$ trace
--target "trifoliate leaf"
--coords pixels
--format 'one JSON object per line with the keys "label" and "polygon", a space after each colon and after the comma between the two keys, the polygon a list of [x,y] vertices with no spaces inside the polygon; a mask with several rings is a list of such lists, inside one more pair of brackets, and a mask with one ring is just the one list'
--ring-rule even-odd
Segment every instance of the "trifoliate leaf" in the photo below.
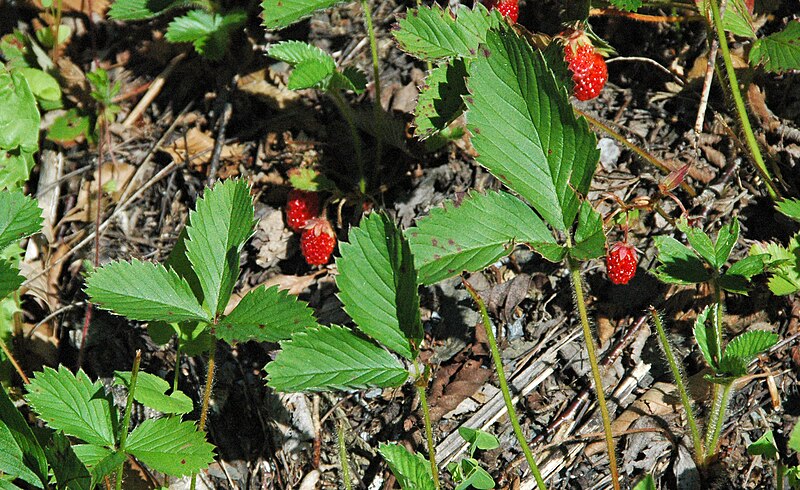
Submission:
{"label": "trifoliate leaf", "polygon": [[405,447],[398,444],[381,444],[379,448],[380,453],[386,461],[402,490],[434,490],[434,485],[431,473],[430,463],[419,456],[408,451]]}
{"label": "trifoliate leaf", "polygon": [[[6,429],[13,439],[15,445],[21,452],[22,463],[36,475],[37,481],[26,481],[37,488],[46,488],[48,481],[48,470],[46,457],[43,449],[31,430],[28,424],[9,397],[4,387],[0,384],[0,425]],[[9,452],[16,451],[12,448],[7,448]]]}
{"label": "trifoliate leaf", "polygon": [[92,383],[86,374],[81,370],[75,376],[67,368],[61,365],[57,371],[46,366],[42,372],[38,372],[26,387],[27,391],[26,400],[48,426],[89,443],[107,446],[115,445],[116,409],[112,409],[112,403],[100,381]]}
{"label": "trifoliate leaf", "polygon": [[153,469],[174,476],[182,476],[191,474],[207,468],[214,458],[214,446],[205,440],[205,433],[197,430],[195,423],[190,421],[182,421],[177,417],[171,417],[154,420],[150,419],[146,420],[139,426],[131,432],[127,440],[125,450]]}
{"label": "trifoliate leaf", "polygon": [[485,431],[462,426],[458,430],[459,434],[466,442],[470,443],[470,454],[473,454],[475,449],[486,450],[491,450],[499,447],[500,443],[496,436]]}
{"label": "trifoliate leaf", "polygon": [[432,284],[465,271],[475,272],[484,268],[511,252],[513,243],[528,243],[540,252],[547,245],[558,247],[551,232],[531,208],[515,197],[505,192],[490,191],[484,194],[473,191],[459,203],[447,201],[443,208],[432,209],[430,215],[418,221],[416,227],[406,230],[419,273],[419,281],[423,284]]}
{"label": "trifoliate leaf", "polygon": [[232,11],[224,14],[207,12],[203,10],[191,10],[184,15],[176,18],[169,24],[165,36],[168,41],[174,43],[191,42],[198,53],[211,60],[219,60],[224,56],[228,49],[231,33],[243,25],[247,19],[247,14],[242,11]]}
{"label": "trifoliate leaf", "polygon": [[370,387],[391,387],[400,385],[408,378],[408,372],[394,356],[374,343],[343,327],[333,326],[313,328],[293,335],[292,339],[281,343],[282,350],[274,361],[266,365],[268,384],[277,391],[290,392],[362,389]]}
{"label": "trifoliate leaf", "polygon": [[721,373],[731,375],[737,377],[747,374],[747,365],[759,354],[767,350],[778,342],[778,336],[774,333],[762,330],[753,330],[744,333],[731,340],[726,347],[722,358],[719,364],[719,369]]}
{"label": "trifoliate leaf", "polygon": [[35,200],[26,196],[19,190],[0,192],[0,251],[10,244],[18,241],[39,231],[42,223],[41,210]]}
{"label": "trifoliate leaf", "polygon": [[655,239],[655,244],[658,250],[658,259],[660,264],[654,273],[662,282],[678,284],[691,284],[705,282],[711,278],[710,274],[693,250],[687,247],[671,237],[658,235]]}
{"label": "trifoliate leaf", "polygon": [[763,65],[765,70],[776,73],[781,73],[792,70],[800,70],[800,21],[794,20],[789,22],[782,31],[757,40],[753,45],[749,54],[750,65]]}
{"label": "trifoliate leaf", "polygon": [[578,224],[574,238],[575,242],[573,246],[569,251],[570,256],[578,260],[587,260],[602,257],[605,253],[605,245],[606,239],[604,230],[602,216],[592,206],[588,201],[582,201],[578,218]]}
{"label": "trifoliate leaf", "polygon": [[152,18],[171,10],[201,4],[200,0],[115,0],[111,5],[108,14],[111,19],[125,21],[144,20]]}
{"label": "trifoliate leaf", "polygon": [[211,317],[198,303],[187,282],[170,269],[158,264],[134,260],[130,262],[114,262],[97,269],[88,277],[86,291],[92,301],[101,307],[131,319],[144,321],[159,320],[169,322],[179,322],[189,320],[211,322]]}
{"label": "trifoliate leaf", "polygon": [[[714,354],[718,348],[714,341],[715,337],[714,332],[714,326],[712,325],[715,320],[712,307],[707,306],[697,317],[694,324],[693,331],[695,339],[707,363],[712,367],[717,368],[717,362]],[[711,316],[711,322],[709,322],[709,316]]]}
{"label": "trifoliate leaf", "polygon": [[196,210],[190,213],[187,231],[189,239],[186,243],[186,253],[200,282],[204,296],[204,305],[212,315],[220,314],[226,307],[240,270],[240,252],[246,240],[252,235],[255,223],[254,210],[249,185],[243,180],[228,180],[217,184],[211,189],[206,189],[203,198],[197,201]]}
{"label": "trifoliate leaf", "polygon": [[408,359],[414,359],[417,355],[423,334],[419,310],[419,298],[417,288],[417,276],[409,244],[392,220],[380,213],[373,213],[362,220],[359,226],[349,232],[349,243],[341,243],[339,247],[341,256],[335,261],[339,272],[336,278],[339,294],[345,310],[355,322],[359,329],[388,348]]}
{"label": "trifoliate leaf", "polygon": [[305,302],[299,301],[293,296],[275,286],[268,288],[263,286],[249,291],[241,300],[228,316],[224,317],[214,329],[214,336],[229,343],[240,342],[251,340],[275,342],[289,339],[293,333],[318,325],[312,311]]}
{"label": "trifoliate leaf", "polygon": [[768,459],[775,459],[778,454],[778,449],[775,443],[773,434],[771,430],[767,430],[761,437],[747,447],[747,453],[750,455],[760,455],[765,457]]}
{"label": "trifoliate leaf", "polygon": [[422,60],[432,61],[444,58],[457,57],[472,58],[476,56],[479,45],[485,41],[488,30],[498,27],[503,20],[497,11],[489,12],[481,3],[477,2],[472,10],[465,8],[456,10],[444,9],[435,4],[431,7],[423,6],[408,11],[405,17],[400,19],[393,34],[401,49]]}
{"label": "trifoliate leaf", "polygon": [[465,62],[459,58],[450,63],[445,63],[433,69],[425,79],[425,84],[421,89],[414,113],[415,135],[422,140],[427,138],[442,130],[463,112],[464,106],[463,96],[467,96],[466,79],[467,74]]}
{"label": "trifoliate leaf", "polygon": [[[166,395],[166,392],[171,389],[171,385],[163,379],[157,376],[143,372],[138,372],[136,388],[134,395],[134,399],[143,405],[157,411],[167,414],[184,414],[193,411],[193,404],[191,399],[187,395],[180,391],[173,391],[170,395]],[[124,386],[129,389],[130,387],[131,372],[115,372],[115,377],[116,383]]]}
{"label": "trifoliate leaf", "polygon": [[261,4],[263,12],[264,26],[268,29],[282,29],[310,15],[317,10],[325,9],[343,1],[341,0],[263,0]]}
{"label": "trifoliate leaf", "polygon": [[550,225],[562,232],[572,228],[580,204],[579,195],[586,195],[599,157],[596,138],[583,118],[576,119],[565,90],[557,84],[540,53],[509,28],[488,32],[485,48],[480,49],[478,57],[470,63],[468,83],[470,94],[466,99],[468,127],[473,136],[472,143],[479,155],[477,160],[500,180],[527,200]]}

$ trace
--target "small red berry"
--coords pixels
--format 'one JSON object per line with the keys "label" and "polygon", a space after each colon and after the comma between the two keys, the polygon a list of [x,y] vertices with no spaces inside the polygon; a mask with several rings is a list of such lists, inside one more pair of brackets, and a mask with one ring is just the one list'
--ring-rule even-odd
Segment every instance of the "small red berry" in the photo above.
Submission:
{"label": "small red berry", "polygon": [[306,227],[302,234],[300,242],[301,250],[302,254],[309,265],[324,265],[328,263],[336,245],[337,240],[334,232],[328,220],[324,218],[312,218],[307,221]]}
{"label": "small red berry", "polygon": [[612,283],[619,285],[627,284],[635,275],[638,263],[638,259],[636,251],[633,246],[625,242],[616,242],[608,250],[606,258],[606,264],[608,276]]}
{"label": "small red berry", "polygon": [[573,93],[578,100],[584,101],[597,97],[602,90],[608,79],[608,73],[605,59],[596,49],[583,31],[577,31],[566,36],[566,44],[564,49],[565,57],[569,69],[573,75],[574,88]]}
{"label": "small red berry", "polygon": [[320,211],[320,203],[318,194],[314,192],[305,191],[294,189],[289,192],[286,211],[288,226],[296,232],[301,232],[309,219],[318,216]]}
{"label": "small red berry", "polygon": [[488,9],[497,9],[503,16],[508,18],[511,22],[516,23],[518,19],[519,9],[518,0],[485,0],[484,3]]}

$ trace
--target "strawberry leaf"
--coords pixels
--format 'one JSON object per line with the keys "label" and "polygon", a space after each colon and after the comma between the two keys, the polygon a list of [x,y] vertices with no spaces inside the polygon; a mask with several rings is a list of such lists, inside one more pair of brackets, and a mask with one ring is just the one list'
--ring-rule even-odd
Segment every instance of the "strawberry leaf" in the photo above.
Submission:
{"label": "strawberry leaf", "polygon": [[774,437],[771,430],[767,430],[761,437],[747,447],[747,453],[750,455],[760,455],[765,457],[768,459],[776,459],[778,453],[778,449],[775,443]]}
{"label": "strawberry leaf", "polygon": [[423,458],[416,454],[412,454],[405,447],[398,444],[381,444],[379,448],[380,453],[386,461],[391,471],[401,488],[405,490],[434,490],[434,485],[431,473],[430,463]]}
{"label": "strawberry leaf", "polygon": [[702,262],[692,250],[671,237],[659,236],[655,240],[655,244],[658,250],[658,259],[660,264],[654,273],[662,282],[677,284],[691,284],[704,282],[711,279],[711,274],[707,271]]}
{"label": "strawberry leaf", "polygon": [[404,18],[400,19],[393,34],[401,49],[416,57],[426,61],[434,61],[439,59],[456,57],[471,58],[476,56],[479,45],[485,41],[487,32],[503,23],[500,13],[495,11],[489,12],[481,3],[477,2],[472,10],[465,8],[456,10],[444,9],[435,4],[431,7],[425,6],[409,10]]}
{"label": "strawberry leaf", "polygon": [[363,219],[359,227],[350,230],[349,243],[341,243],[339,249],[342,256],[335,261],[339,272],[336,278],[340,298],[348,315],[353,319],[360,330],[407,359],[416,358],[423,333],[420,320],[417,276],[411,251],[401,232],[389,218],[379,213],[374,213]]}
{"label": "strawberry leaf", "polygon": [[433,69],[427,77],[419,95],[415,111],[414,125],[416,125],[415,134],[422,140],[428,138],[446,127],[463,112],[464,104],[462,97],[468,94],[465,79],[467,74],[465,61],[456,59],[451,63],[443,64]]}
{"label": "strawberry leaf", "polygon": [[24,277],[20,273],[13,261],[0,259],[0,299],[4,298],[12,292],[17,290],[24,281]]}
{"label": "strawberry leaf", "polygon": [[786,216],[796,221],[800,222],[800,200],[796,199],[787,199],[777,203],[776,206],[779,211]]}
{"label": "strawberry leaf", "polygon": [[[136,389],[134,393],[134,399],[138,402],[147,407],[165,414],[185,414],[193,411],[193,404],[191,399],[185,394],[178,390],[173,391],[169,396],[165,393],[171,389],[170,383],[159,377],[145,372],[140,372],[138,375]],[[115,382],[128,388],[130,385],[131,372],[115,372]]]}
{"label": "strawberry leaf", "polygon": [[46,366],[42,372],[38,372],[26,387],[27,391],[26,400],[48,426],[54,429],[63,430],[66,434],[90,443],[106,446],[115,445],[116,409],[112,409],[112,402],[105,392],[103,385],[98,381],[92,383],[86,374],[81,370],[75,375],[62,365],[57,371]]}
{"label": "strawberry leaf", "polygon": [[583,201],[581,204],[578,220],[578,224],[575,235],[575,244],[569,251],[570,256],[578,260],[587,260],[602,257],[605,253],[605,245],[606,239],[603,227],[603,220],[601,215],[593,208],[589,202]]}
{"label": "strawberry leaf", "polygon": [[786,446],[796,452],[800,453],[800,423],[797,423],[794,427],[791,432]]}
{"label": "strawberry leaf", "polygon": [[[0,107],[4,107],[0,114],[0,152],[0,157],[13,150],[19,150],[30,153],[37,152],[39,145],[39,137],[40,117],[35,98],[24,75],[18,72],[10,72],[0,65]],[[8,172],[7,167],[2,173]]]}
{"label": "strawberry leaf", "polygon": [[281,343],[282,350],[274,361],[266,365],[268,385],[277,391],[291,392],[363,389],[370,387],[389,387],[400,386],[408,378],[408,372],[398,360],[388,352],[371,341],[362,337],[349,329],[337,326],[327,327],[322,326],[297,333],[289,340]]}
{"label": "strawberry leaf", "polygon": [[242,11],[233,11],[226,13],[212,13],[201,10],[191,10],[184,15],[177,17],[168,25],[165,37],[168,41],[174,43],[191,42],[198,53],[211,60],[220,60],[226,53],[229,47],[231,33],[242,26],[247,19],[247,14]]}
{"label": "strawberry leaf", "polygon": [[633,487],[633,490],[657,490],[657,488],[653,476],[650,474],[648,474]]}
{"label": "strawberry leaf", "polygon": [[228,316],[222,319],[213,331],[216,337],[229,343],[252,340],[275,342],[289,339],[292,334],[317,325],[311,310],[306,304],[284,291],[280,291],[277,286],[268,288],[261,286],[248,292]]}
{"label": "strawberry leaf", "polygon": [[44,488],[41,479],[30,469],[24,463],[24,455],[22,450],[17,444],[9,428],[5,424],[0,424],[0,474],[11,480],[19,479],[38,488]]}
{"label": "strawberry leaf", "polygon": [[706,307],[697,317],[694,324],[693,331],[695,339],[699,347],[701,352],[709,365],[716,369],[718,365],[712,353],[717,351],[717,347],[714,341],[715,337],[712,324],[710,326],[708,320],[711,315],[713,320],[712,307]]}
{"label": "strawberry leaf", "polygon": [[721,373],[739,377],[747,374],[747,365],[759,354],[765,351],[777,343],[779,338],[776,334],[762,330],[753,330],[744,333],[731,340],[726,347],[722,358],[719,364],[719,368]]}
{"label": "strawberry leaf", "polygon": [[169,10],[202,4],[202,0],[116,0],[112,3],[108,13],[109,17],[115,20],[125,21],[144,20],[152,18],[169,11]]}
{"label": "strawberry leaf", "polygon": [[680,219],[677,224],[678,229],[685,234],[690,245],[698,255],[704,259],[707,263],[716,269],[720,267],[716,265],[716,253],[714,244],[711,239],[702,229],[688,225],[686,219]]}
{"label": "strawberry leaf", "polygon": [[719,279],[720,286],[725,290],[741,294],[747,294],[749,284],[752,277],[756,275],[764,272],[769,255],[765,254],[759,255],[751,255],[740,260],[733,264]]}
{"label": "strawberry leaf", "polygon": [[93,302],[102,308],[134,320],[146,321],[157,320],[169,322],[179,322],[189,320],[210,322],[211,318],[198,303],[188,283],[173,271],[159,264],[134,260],[130,262],[114,262],[97,269],[87,278],[86,292]]}
{"label": "strawberry leaf", "polygon": [[41,210],[38,206],[37,201],[24,195],[20,190],[0,192],[0,251],[9,245],[40,231],[42,222]]}
{"label": "strawberry leaf", "polygon": [[194,422],[188,421],[182,421],[177,417],[170,417],[155,420],[151,419],[146,420],[130,433],[124,450],[157,471],[173,476],[181,476],[195,473],[208,467],[214,458],[214,446],[205,441],[205,433],[198,430]]}
{"label": "strawberry leaf", "polygon": [[527,243],[551,260],[563,258],[563,248],[557,245],[551,232],[531,208],[515,197],[505,192],[490,191],[485,194],[472,191],[459,204],[448,200],[442,208],[432,209],[429,216],[418,221],[416,226],[407,231],[418,269],[420,283],[429,285],[465,271],[474,272],[484,268],[512,252],[513,243]]}
{"label": "strawberry leaf", "polygon": [[763,65],[765,70],[776,73],[781,73],[792,70],[800,70],[800,21],[793,20],[780,32],[761,38],[755,41],[749,53],[749,60],[751,65]]}
{"label": "strawberry leaf", "polygon": [[643,5],[643,0],[610,0],[610,3],[615,7],[621,10],[628,11],[635,11]]}
{"label": "strawberry leaf", "polygon": [[[0,427],[7,431],[13,440],[13,445],[20,450],[21,455],[20,460],[36,477],[35,482],[25,478],[26,481],[37,488],[46,488],[48,481],[48,471],[45,453],[22,414],[19,411],[9,397],[4,386],[0,385]],[[4,452],[17,452],[12,446],[12,442],[3,445]],[[20,473],[25,471],[20,469]]]}
{"label": "strawberry leaf", "polygon": [[734,217],[734,219],[729,224],[722,227],[719,232],[714,246],[715,254],[715,262],[712,264],[719,270],[727,261],[739,237],[740,227],[738,219]]}
{"label": "strawberry leaf", "polygon": [[57,483],[56,487],[60,489],[77,490],[91,490],[96,487],[92,482],[92,477],[86,467],[78,457],[73,449],[69,438],[62,432],[52,432],[52,437],[45,448],[47,460]]}
{"label": "strawberry leaf", "polygon": [[527,200],[548,223],[556,229],[564,232],[572,227],[580,205],[579,194],[585,196],[599,158],[596,138],[583,118],[576,119],[565,90],[557,84],[540,53],[507,27],[487,34],[486,46],[480,49],[479,55],[469,66],[467,109],[468,128],[473,135],[472,142],[479,155],[477,160],[500,180]]}
{"label": "strawberry leaf", "polygon": [[268,29],[282,29],[310,15],[317,10],[325,9],[343,1],[341,0],[264,0],[261,4],[263,12],[264,26]]}
{"label": "strawberry leaf", "polygon": [[189,239],[186,243],[186,253],[197,275],[204,294],[204,306],[213,316],[222,312],[226,307],[240,270],[240,252],[245,242],[253,232],[255,222],[253,205],[249,185],[243,180],[228,180],[217,184],[211,189],[207,189],[202,199],[198,200],[195,211],[190,212],[187,233]]}

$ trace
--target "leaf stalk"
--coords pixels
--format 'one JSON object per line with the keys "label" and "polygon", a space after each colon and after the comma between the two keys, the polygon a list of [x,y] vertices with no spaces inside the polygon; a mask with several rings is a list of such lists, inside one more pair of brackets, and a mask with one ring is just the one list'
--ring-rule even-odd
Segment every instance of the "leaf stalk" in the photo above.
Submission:
{"label": "leaf stalk", "polygon": [[[128,395],[126,403],[125,413],[121,428],[118,447],[118,451],[124,451],[125,449],[132,412],[132,408],[138,377],[141,359],[141,350],[137,350],[135,356],[131,373],[131,377]],[[122,486],[124,467],[125,462],[124,459],[117,470],[116,481],[116,490],[121,490]]]}

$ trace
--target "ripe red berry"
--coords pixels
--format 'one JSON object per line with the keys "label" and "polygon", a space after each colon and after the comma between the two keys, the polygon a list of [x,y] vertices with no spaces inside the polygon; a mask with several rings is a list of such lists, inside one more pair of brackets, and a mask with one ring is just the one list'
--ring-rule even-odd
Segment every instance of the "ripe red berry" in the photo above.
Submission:
{"label": "ripe red berry", "polygon": [[580,40],[569,42],[565,47],[565,60],[568,64],[568,68],[573,74],[574,89],[573,93],[578,100],[584,101],[597,97],[602,90],[608,78],[608,73],[605,59],[595,49],[591,44],[584,44]]}
{"label": "ripe red berry", "polygon": [[608,250],[606,258],[606,264],[608,276],[612,283],[619,285],[627,284],[635,275],[638,263],[638,258],[634,247],[625,242],[616,242]]}
{"label": "ripe red berry", "polygon": [[504,16],[508,18],[511,22],[516,23],[518,19],[519,9],[518,0],[485,0],[484,3],[488,9],[496,9]]}
{"label": "ripe red berry", "polygon": [[304,228],[308,220],[319,215],[320,209],[320,203],[318,194],[314,192],[305,191],[294,189],[289,194],[286,210],[288,226],[296,232],[301,232]]}
{"label": "ripe red berry", "polygon": [[300,242],[301,250],[302,254],[309,265],[324,265],[328,263],[336,245],[336,236],[328,220],[324,218],[312,218],[307,221],[306,228],[302,234]]}

